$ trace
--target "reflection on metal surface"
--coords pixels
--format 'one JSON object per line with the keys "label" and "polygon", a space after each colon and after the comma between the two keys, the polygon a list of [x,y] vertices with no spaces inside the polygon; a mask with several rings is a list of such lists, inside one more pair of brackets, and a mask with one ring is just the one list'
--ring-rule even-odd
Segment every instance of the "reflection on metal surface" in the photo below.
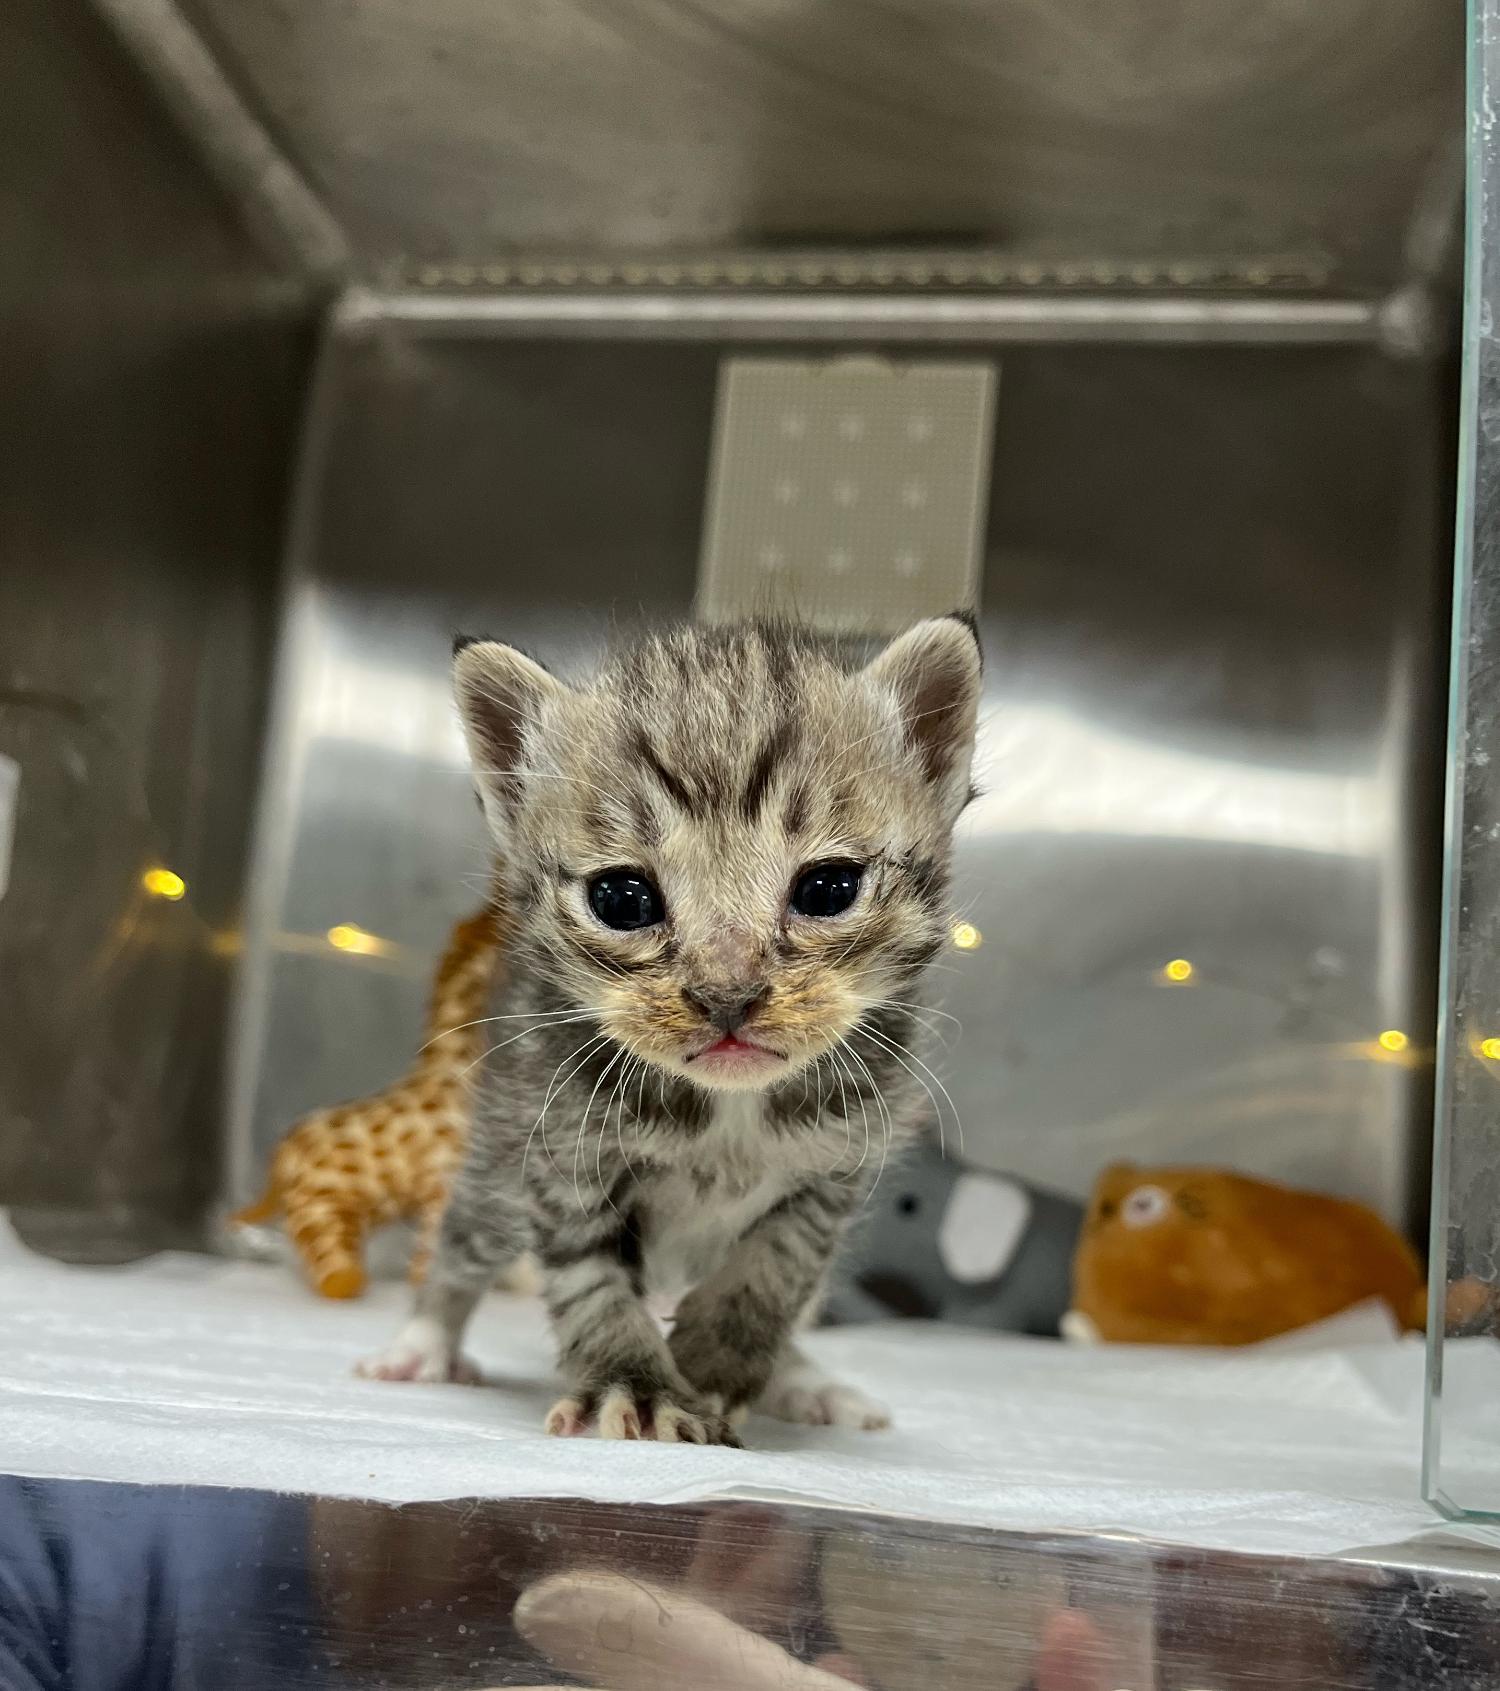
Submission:
{"label": "reflection on metal surface", "polygon": [[789,271],[811,247],[829,272],[854,272],[867,249],[997,249],[1019,280],[1060,267],[1186,285],[1205,272],[1335,274],[1356,290],[1378,292],[1402,272],[1408,231],[1456,105],[1463,8],[1449,0],[1261,0],[1251,9],[1227,0],[1142,0],[1103,9],[1089,0],[904,0],[849,10],[775,0],[622,0],[603,8],[591,0],[360,0],[183,0],[186,9],[343,226],[367,270],[448,268],[477,279],[607,265],[621,252],[634,272],[664,263],[685,271],[727,247],[749,249],[725,274],[786,256]]}
{"label": "reflection on metal surface", "polygon": [[1380,1033],[1378,1037],[1378,1043],[1384,1051],[1391,1053],[1397,1053],[1404,1052],[1410,1045],[1409,1036],[1403,1031],[1396,1029],[1389,1029]]}
{"label": "reflection on metal surface", "polygon": [[974,951],[982,944],[982,936],[979,929],[969,922],[959,922],[954,924],[951,933],[952,942],[955,948],[964,951]]}
{"label": "reflection on metal surface", "polygon": [[45,1658],[48,1638],[66,1636],[76,1683],[139,1674],[145,1659],[178,1682],[230,1691],[343,1684],[422,1691],[577,1683],[607,1691],[847,1691],[854,1685],[901,1691],[1194,1691],[1473,1691],[1492,1684],[1500,1647],[1500,1571],[1485,1548],[1435,1539],[1324,1560],[1279,1559],[1113,1539],[990,1532],[777,1503],[721,1502],[686,1508],[471,1499],[398,1507],[230,1490],[0,1481],[0,1583],[25,1599],[10,1617],[5,1643]]}
{"label": "reflection on metal surface", "polygon": [[1500,1138],[1497,1134],[1494,1059],[1500,1048],[1493,1031],[1500,1006],[1500,719],[1500,404],[1500,134],[1494,109],[1500,98],[1500,0],[1473,0],[1469,100],[1469,201],[1454,612],[1450,681],[1449,755],[1436,1151],[1433,1185],[1428,1394],[1424,1479],[1428,1495],[1449,1511],[1500,1515],[1500,1487],[1479,1458],[1500,1442]]}
{"label": "reflection on metal surface", "polygon": [[183,898],[187,890],[187,884],[183,877],[171,870],[163,867],[155,867],[142,874],[141,883],[145,891],[153,896],[173,901]]}
{"label": "reflection on metal surface", "polygon": [[960,299],[927,294],[875,298],[794,294],[759,297],[595,294],[438,296],[355,288],[339,304],[340,319],[352,331],[402,321],[444,338],[554,336],[567,339],[633,339],[850,345],[925,343],[956,347],[1037,342],[1058,344],[1126,342],[1310,345],[1377,344],[1383,336],[1379,305],[1360,299],[1159,298],[1067,297],[1041,299],[985,294]]}
{"label": "reflection on metal surface", "polygon": [[1174,958],[1164,965],[1162,973],[1167,982],[1174,984],[1185,984],[1193,979],[1195,972],[1193,965],[1190,960],[1183,958]]}
{"label": "reflection on metal surface", "polygon": [[389,955],[392,948],[389,942],[353,924],[342,923],[329,928],[326,936],[329,944],[337,949],[348,953],[366,956],[376,956]]}
{"label": "reflection on metal surface", "polygon": [[226,1038],[227,963],[211,936],[233,926],[239,906],[274,608],[274,564],[312,313],[306,285],[259,253],[92,8],[15,0],[0,9],[0,144],[7,180],[0,272],[0,512],[0,751],[23,769],[10,894],[0,905],[0,1204],[67,1217],[70,1236],[95,1253],[188,1236],[217,1183],[217,1074]]}
{"label": "reflection on metal surface", "polygon": [[1119,834],[1151,839],[1251,845],[1262,849],[1357,857],[1375,857],[1389,834],[1389,788],[1377,773],[1346,767],[1327,771],[1268,767],[1243,757],[1215,755],[1119,731],[1070,708],[1008,700],[987,717],[980,744],[980,763],[994,790],[981,795],[964,815],[966,834]]}

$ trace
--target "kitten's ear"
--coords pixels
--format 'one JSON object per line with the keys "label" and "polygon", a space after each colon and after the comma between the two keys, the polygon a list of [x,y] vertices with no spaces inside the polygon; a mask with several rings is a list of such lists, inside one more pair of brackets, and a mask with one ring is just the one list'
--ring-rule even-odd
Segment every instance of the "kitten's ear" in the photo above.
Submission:
{"label": "kitten's ear", "polygon": [[970,615],[957,613],[921,622],[891,642],[865,669],[864,677],[896,696],[908,745],[918,752],[929,780],[945,789],[954,817],[967,800],[980,690],[982,662],[976,623]]}
{"label": "kitten's ear", "polygon": [[502,827],[505,806],[514,793],[514,780],[528,732],[547,707],[569,690],[536,662],[514,648],[498,642],[460,637],[454,647],[454,688],[463,728],[487,817],[494,828]]}

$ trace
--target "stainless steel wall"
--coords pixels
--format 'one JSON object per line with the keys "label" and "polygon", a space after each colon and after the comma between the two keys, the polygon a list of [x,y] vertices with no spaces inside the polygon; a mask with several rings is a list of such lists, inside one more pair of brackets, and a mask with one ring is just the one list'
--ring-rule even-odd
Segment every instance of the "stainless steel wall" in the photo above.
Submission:
{"label": "stainless steel wall", "polygon": [[[1421,1182],[1430,1028],[1442,528],[1451,454],[1445,317],[1462,12],[1455,0],[1037,6],[1029,0],[880,5],[392,4],[387,0],[15,0],[0,19],[0,432],[0,752],[21,764],[16,862],[0,912],[0,1199],[98,1239],[181,1227],[220,1189],[243,1196],[270,1141],[301,1108],[384,1081],[409,1052],[432,952],[483,876],[483,846],[446,694],[452,629],[477,625],[582,663],[615,623],[688,608],[695,586],[716,378],[724,356],[788,348],[988,359],[1001,367],[981,597],[990,662],[981,765],[987,792],[965,823],[960,897],[980,944],[947,960],[963,1040],[944,1061],[971,1155],[1079,1190],[1106,1157],[1220,1159],[1367,1196],[1402,1216]],[[311,327],[326,290],[339,296],[310,382]],[[153,867],[185,881],[180,900],[147,890]]]}
{"label": "stainless steel wall", "polygon": [[1169,286],[1202,272],[1252,282],[1277,269],[1305,283],[1384,290],[1406,275],[1411,221],[1432,176],[1459,164],[1457,121],[1463,13],[1459,0],[1148,0],[1102,6],[1091,0],[481,0],[188,0],[187,8],[374,269],[529,259],[540,253],[610,255],[799,246],[839,250],[845,261],[872,244],[995,248],[1023,262],[1128,283],[1135,268]]}
{"label": "stainless steel wall", "polygon": [[[51,1236],[78,1219],[77,1248],[102,1249],[191,1220],[215,1185],[218,1154],[217,1072],[224,1041],[228,959],[216,937],[236,925],[274,606],[280,513],[312,320],[305,284],[261,260],[115,41],[89,11],[44,0],[13,0],[0,19],[0,645],[0,750],[20,766],[12,879],[0,906],[0,1204],[46,1212]],[[187,881],[181,900],[152,897],[142,876],[165,865]]]}
{"label": "stainless steel wall", "polygon": [[[1430,1054],[1436,706],[1446,390],[1440,365],[1362,344],[1318,347],[1002,344],[979,348],[1003,367],[981,598],[989,660],[980,769],[985,794],[966,818],[958,896],[982,943],[947,959],[949,1004],[966,1029],[943,1063],[970,1155],[1080,1191],[1112,1157],[1221,1161],[1358,1194],[1405,1215]],[[489,629],[564,663],[583,661],[616,622],[689,608],[695,581],[714,386],[729,327],[677,346],[612,339],[493,337],[436,317],[395,323],[354,314],[325,348],[315,442],[308,454],[249,932],[231,1131],[240,1190],[277,1132],[302,1108],[382,1082],[411,1045],[433,947],[481,882],[483,841],[446,692],[446,649],[454,628]],[[324,936],[349,923],[377,937],[366,953],[339,951]],[[1193,966],[1182,984],[1162,973],[1177,958]],[[1401,1032],[1407,1049],[1385,1051],[1380,1033]]]}

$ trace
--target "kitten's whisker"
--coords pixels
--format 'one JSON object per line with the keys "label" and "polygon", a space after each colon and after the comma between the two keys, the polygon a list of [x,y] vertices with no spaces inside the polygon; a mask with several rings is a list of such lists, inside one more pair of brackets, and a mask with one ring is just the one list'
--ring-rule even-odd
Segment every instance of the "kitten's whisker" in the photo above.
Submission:
{"label": "kitten's whisker", "polygon": [[[846,1055],[857,1064],[869,1083],[872,1100],[876,1105],[882,1129],[882,1152],[880,1168],[864,1201],[868,1203],[885,1165],[885,1157],[894,1129],[890,1111],[871,1070],[860,1053],[845,1045]],[[850,1177],[854,1178],[863,1167],[868,1157],[870,1146],[869,1124],[867,1115],[865,1121],[865,1140],[860,1159]]]}
{"label": "kitten's whisker", "polygon": [[[938,1088],[952,1115],[959,1139],[959,1155],[964,1155],[963,1127],[958,1111],[946,1086],[938,1075],[913,1051],[873,1029],[862,1027],[854,1031],[864,1033],[890,1052],[924,1088],[933,1104],[938,1117],[940,1133],[940,1148],[946,1155],[946,1149],[941,1104],[917,1069],[922,1070]],[[915,1069],[907,1062],[907,1058],[917,1065]]]}
{"label": "kitten's whisker", "polygon": [[867,1001],[870,1008],[886,1008],[905,1012],[915,1016],[936,1016],[951,1022],[962,1029],[962,1023],[959,1018],[952,1014],[931,1006],[911,1004],[899,999],[872,999]]}
{"label": "kitten's whisker", "polygon": [[601,1125],[596,1139],[595,1156],[595,1182],[599,1189],[604,1190],[604,1182],[602,1172],[602,1158],[604,1135],[608,1125],[610,1110],[619,1091],[620,1085],[629,1067],[628,1057],[609,1094],[606,1098],[601,1117]]}
{"label": "kitten's whisker", "polygon": [[642,1059],[635,1116],[635,1141],[639,1151],[641,1145],[641,1137],[645,1114],[644,1107],[644,1089],[650,1066]]}
{"label": "kitten's whisker", "polygon": [[[601,1032],[565,1056],[555,1068],[540,1112],[527,1135],[521,1165],[521,1181],[524,1188],[525,1171],[531,1143],[540,1127],[543,1145],[548,1158],[559,1178],[564,1178],[550,1149],[543,1124],[548,1110],[557,1092],[587,1060],[589,1053],[608,1041],[609,1036]],[[560,1071],[575,1057],[581,1060],[559,1081]]]}
{"label": "kitten's whisker", "polygon": [[913,1005],[897,999],[870,999],[865,1001],[866,1010],[887,1010],[910,1016],[921,1024],[927,1037],[939,1042],[945,1051],[949,1049],[948,1038],[944,1032],[931,1028],[926,1021],[926,1017],[940,1017],[951,1023],[958,1032],[953,1036],[955,1040],[962,1034],[963,1024],[956,1016],[935,1008]]}
{"label": "kitten's whisker", "polygon": [[548,1020],[551,1026],[562,1022],[586,1019],[593,1014],[587,1011],[557,1011],[553,1012],[526,1012],[484,1017],[443,1029],[436,1033],[419,1048],[418,1056],[440,1040],[454,1033],[475,1027],[503,1021],[521,1019]]}
{"label": "kitten's whisker", "polygon": [[[623,1144],[623,1115],[626,1104],[629,1081],[637,1067],[644,1068],[644,1060],[636,1056],[632,1056],[623,1073],[618,1091],[619,1100],[616,1112],[616,1141],[620,1155],[633,1182],[639,1184],[638,1177]],[[603,1130],[601,1126],[601,1149]]]}
{"label": "kitten's whisker", "polygon": [[[498,1051],[521,1039],[546,1030],[542,1028],[533,1027],[524,1030],[490,1047],[459,1071],[457,1078],[463,1078],[474,1068],[484,1062]],[[585,1021],[593,1019],[589,1013],[583,1013],[575,1017],[568,1018],[568,1022]],[[547,1028],[566,1024],[548,1023]]]}
{"label": "kitten's whisker", "polygon": [[[852,1115],[849,1111],[844,1079],[847,1066],[841,1057],[838,1048],[834,1046],[829,1054],[833,1061],[839,1080],[846,1130],[845,1144],[833,1166],[836,1170],[849,1156],[852,1149]],[[865,1133],[865,1145],[867,1150],[869,1141],[868,1119],[858,1080],[849,1069],[849,1078],[854,1080],[856,1099],[860,1102]],[[862,1163],[863,1159],[840,1180],[842,1184],[853,1179]]]}
{"label": "kitten's whisker", "polygon": [[946,1156],[946,1142],[945,1123],[941,1106],[938,1098],[920,1074],[908,1064],[900,1053],[882,1038],[877,1038],[871,1029],[861,1026],[855,1028],[852,1032],[872,1039],[878,1049],[893,1057],[909,1075],[921,1085],[932,1106],[939,1130],[940,1152]]}
{"label": "kitten's whisker", "polygon": [[[573,1167],[573,1182],[575,1193],[581,1212],[587,1215],[588,1207],[583,1198],[580,1181],[579,1166],[586,1127],[594,1100],[604,1079],[625,1054],[622,1046],[599,1073],[591,1092],[579,1128]],[[605,1197],[611,1208],[615,1207],[606,1192]]]}

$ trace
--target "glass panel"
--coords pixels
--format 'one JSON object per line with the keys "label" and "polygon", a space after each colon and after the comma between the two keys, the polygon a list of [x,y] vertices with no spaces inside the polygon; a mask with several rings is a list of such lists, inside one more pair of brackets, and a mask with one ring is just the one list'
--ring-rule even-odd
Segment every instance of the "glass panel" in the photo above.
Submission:
{"label": "glass panel", "polygon": [[1500,1043],[1500,761],[1500,623],[1500,345],[1495,334],[1495,305],[1500,293],[1500,149],[1492,103],[1500,96],[1500,0],[1470,0],[1469,164],[1462,426],[1452,662],[1438,1113],[1434,1190],[1425,1485],[1429,1498],[1451,1513],[1500,1515],[1500,1478],[1492,1454],[1500,1445]]}

